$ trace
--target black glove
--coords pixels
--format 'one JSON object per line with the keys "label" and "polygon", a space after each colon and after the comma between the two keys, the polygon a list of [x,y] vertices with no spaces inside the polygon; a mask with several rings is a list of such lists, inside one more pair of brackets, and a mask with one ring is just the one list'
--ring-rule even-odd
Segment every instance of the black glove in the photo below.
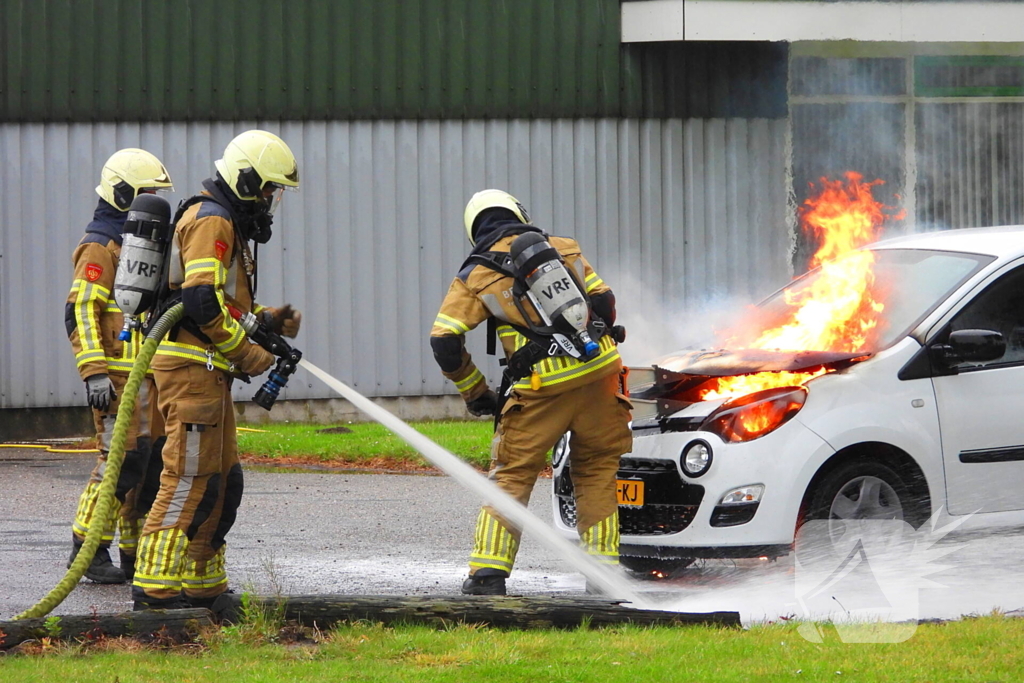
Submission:
{"label": "black glove", "polygon": [[88,404],[93,408],[102,412],[106,412],[109,408],[111,404],[117,397],[114,385],[107,374],[98,374],[88,377],[86,380]]}
{"label": "black glove", "polygon": [[472,401],[468,401],[466,405],[469,412],[474,416],[491,416],[495,415],[498,405],[498,398],[494,391],[488,389],[484,394]]}

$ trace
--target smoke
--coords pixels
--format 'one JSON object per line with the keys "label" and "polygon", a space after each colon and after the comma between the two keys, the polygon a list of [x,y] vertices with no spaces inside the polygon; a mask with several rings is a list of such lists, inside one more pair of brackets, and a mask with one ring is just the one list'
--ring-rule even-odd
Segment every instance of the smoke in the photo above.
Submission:
{"label": "smoke", "polygon": [[618,324],[625,325],[627,332],[627,340],[619,349],[625,364],[639,366],[650,365],[659,359],[681,351],[708,348],[720,348],[726,340],[738,333],[756,317],[751,315],[753,307],[759,299],[711,292],[701,298],[664,295],[656,298],[647,293],[642,295],[641,284],[633,278],[625,277],[615,287],[618,304]]}

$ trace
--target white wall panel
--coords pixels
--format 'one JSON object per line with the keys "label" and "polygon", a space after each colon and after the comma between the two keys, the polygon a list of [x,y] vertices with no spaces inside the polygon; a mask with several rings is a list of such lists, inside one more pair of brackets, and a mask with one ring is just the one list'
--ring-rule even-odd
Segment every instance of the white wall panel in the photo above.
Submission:
{"label": "white wall panel", "polygon": [[[287,194],[270,243],[260,249],[259,301],[269,305],[290,302],[305,313],[298,345],[309,359],[367,394],[381,396],[436,394],[455,391],[441,376],[428,348],[427,335],[439,303],[468,249],[462,225],[463,205],[472,192],[489,186],[505,187],[527,205],[536,223],[553,233],[576,237],[603,278],[617,290],[620,309],[630,308],[653,320],[666,314],[666,301],[698,303],[719,295],[755,297],[783,283],[789,276],[789,236],[785,228],[784,122],[775,120],[592,120],[258,122],[284,136],[300,159],[301,191]],[[79,405],[85,402],[63,326],[63,304],[71,279],[70,256],[93,212],[97,171],[107,156],[121,147],[141,146],[162,157],[176,183],[171,205],[197,190],[229,138],[257,122],[179,124],[33,124],[0,126],[0,369],[0,408]],[[285,398],[326,398],[328,391],[300,372],[285,391]],[[470,351],[483,360],[483,330],[470,335]],[[236,386],[237,398],[250,398],[257,386]],[[484,362],[489,381],[498,381],[497,363]]]}

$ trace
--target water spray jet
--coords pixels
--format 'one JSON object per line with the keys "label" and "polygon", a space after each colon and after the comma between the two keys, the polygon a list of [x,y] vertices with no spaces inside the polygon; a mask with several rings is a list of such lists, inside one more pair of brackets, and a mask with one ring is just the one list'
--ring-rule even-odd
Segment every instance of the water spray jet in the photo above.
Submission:
{"label": "water spray jet", "polygon": [[303,358],[299,364],[366,414],[396,434],[435,466],[450,476],[467,489],[477,494],[503,517],[536,539],[547,548],[567,561],[607,596],[628,601],[633,607],[646,608],[651,607],[629,587],[624,577],[617,576],[578,547],[560,536],[556,531],[455,455],[423,435],[402,420]]}

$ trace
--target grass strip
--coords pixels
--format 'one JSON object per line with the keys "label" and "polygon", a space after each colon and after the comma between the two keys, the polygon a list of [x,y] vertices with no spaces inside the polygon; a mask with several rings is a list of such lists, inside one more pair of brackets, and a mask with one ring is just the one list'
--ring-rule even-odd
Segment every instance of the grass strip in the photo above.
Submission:
{"label": "grass strip", "polygon": [[842,642],[833,627],[825,625],[823,643],[811,643],[801,637],[792,623],[757,626],[746,631],[703,627],[671,628],[618,627],[592,631],[503,631],[471,626],[455,626],[443,632],[420,626],[386,628],[379,625],[350,625],[322,635],[317,644],[273,644],[264,639],[255,643],[245,627],[229,627],[208,635],[204,647],[160,652],[131,641],[114,641],[83,647],[56,647],[37,654],[0,656],[0,679],[8,683],[49,680],[85,682],[188,681],[195,683],[356,680],[361,681],[456,682],[500,681],[506,683],[637,681],[933,681],[1020,681],[1024,670],[1024,620],[990,616],[945,624],[922,624],[912,638],[901,643],[849,644]]}
{"label": "grass strip", "polygon": [[[388,461],[400,469],[403,464],[428,468],[428,463],[416,452],[389,431],[377,423],[355,423],[340,425],[275,423],[267,425],[241,425],[266,431],[260,432],[238,432],[239,451],[244,455],[261,459],[278,460],[285,464],[294,461],[329,464],[342,463],[386,468]],[[483,468],[488,466],[490,455],[490,444],[493,433],[492,422],[487,421],[427,421],[411,423],[416,429],[473,465]],[[346,433],[339,433],[338,427],[350,430]]]}

